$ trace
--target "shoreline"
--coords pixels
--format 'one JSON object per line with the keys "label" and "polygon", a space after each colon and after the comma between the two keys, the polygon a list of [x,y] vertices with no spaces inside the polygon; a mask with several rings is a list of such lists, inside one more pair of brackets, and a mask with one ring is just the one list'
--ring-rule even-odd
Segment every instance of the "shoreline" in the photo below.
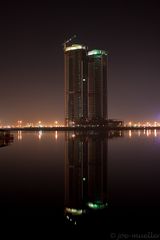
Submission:
{"label": "shoreline", "polygon": [[117,131],[134,130],[160,130],[160,126],[156,127],[152,126],[148,127],[108,127],[104,126],[98,127],[89,127],[85,126],[87,127],[28,127],[10,128],[0,128],[0,131],[86,131],[90,130],[101,131]]}

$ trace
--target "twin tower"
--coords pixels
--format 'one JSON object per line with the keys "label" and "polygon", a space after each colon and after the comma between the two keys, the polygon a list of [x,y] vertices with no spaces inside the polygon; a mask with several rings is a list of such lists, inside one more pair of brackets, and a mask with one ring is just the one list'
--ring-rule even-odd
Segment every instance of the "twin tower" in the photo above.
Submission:
{"label": "twin tower", "polygon": [[70,46],[65,46],[64,50],[65,68],[65,126],[99,126],[107,124],[107,70],[107,55],[106,51],[96,49],[89,52],[86,46],[77,44],[74,44]]}

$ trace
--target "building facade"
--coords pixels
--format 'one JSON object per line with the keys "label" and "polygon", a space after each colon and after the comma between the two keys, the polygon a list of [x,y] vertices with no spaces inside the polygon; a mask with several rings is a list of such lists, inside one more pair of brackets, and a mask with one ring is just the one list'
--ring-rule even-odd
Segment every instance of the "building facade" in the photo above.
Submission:
{"label": "building facade", "polygon": [[104,124],[107,120],[107,54],[105,51],[99,50],[93,50],[88,52],[88,119],[91,124]]}
{"label": "building facade", "polygon": [[65,125],[68,126],[74,126],[83,124],[86,122],[88,109],[87,98],[87,50],[86,46],[75,44],[64,49],[65,65],[65,119]]}
{"label": "building facade", "polygon": [[107,53],[102,50],[93,50],[88,52],[86,46],[77,44],[75,44],[64,48],[65,68],[65,125],[68,126],[96,125],[103,125],[107,123]]}

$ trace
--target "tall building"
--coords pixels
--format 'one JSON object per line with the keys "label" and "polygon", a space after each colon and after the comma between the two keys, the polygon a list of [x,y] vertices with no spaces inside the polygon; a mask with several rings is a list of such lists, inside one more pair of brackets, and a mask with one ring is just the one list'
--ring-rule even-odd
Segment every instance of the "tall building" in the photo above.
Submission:
{"label": "tall building", "polygon": [[107,54],[105,51],[101,50],[93,50],[88,52],[88,119],[90,123],[95,124],[102,124],[106,122],[107,118]]}
{"label": "tall building", "polygon": [[107,53],[102,50],[93,50],[88,52],[86,46],[78,44],[75,44],[68,46],[65,43],[64,47],[65,69],[65,125],[68,126],[93,125],[103,125],[107,123],[107,70]]}
{"label": "tall building", "polygon": [[65,120],[65,125],[67,126],[71,126],[84,124],[87,118],[88,107],[87,100],[87,50],[86,46],[81,45],[77,44],[75,44],[64,48],[65,66]]}

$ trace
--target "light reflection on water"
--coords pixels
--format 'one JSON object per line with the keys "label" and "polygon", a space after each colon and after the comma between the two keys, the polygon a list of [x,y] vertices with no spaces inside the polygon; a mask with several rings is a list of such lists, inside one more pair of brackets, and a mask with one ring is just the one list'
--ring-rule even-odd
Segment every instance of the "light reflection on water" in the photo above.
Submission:
{"label": "light reflection on water", "polygon": [[14,133],[14,143],[8,148],[0,148],[0,183],[1,187],[0,196],[1,205],[6,209],[5,213],[9,215],[26,215],[59,216],[66,224],[77,225],[83,222],[87,223],[88,219],[94,221],[94,216],[98,219],[100,213],[106,219],[109,214],[110,218],[122,209],[124,214],[124,208],[131,209],[147,207],[160,206],[160,198],[159,193],[160,181],[160,161],[159,163],[160,150],[159,146],[160,140],[160,131],[143,129],[145,130],[132,131],[88,132],[47,132],[43,131],[35,132],[27,132],[19,131]]}
{"label": "light reflection on water", "polygon": [[22,139],[22,131],[18,131],[17,137],[20,142]]}

